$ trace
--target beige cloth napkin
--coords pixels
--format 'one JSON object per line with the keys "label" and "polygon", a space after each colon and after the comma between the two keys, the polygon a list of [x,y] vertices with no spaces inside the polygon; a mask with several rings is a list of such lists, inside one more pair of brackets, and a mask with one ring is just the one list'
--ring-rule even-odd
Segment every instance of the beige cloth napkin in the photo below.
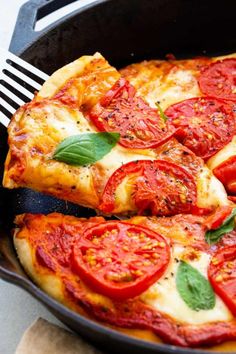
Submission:
{"label": "beige cloth napkin", "polygon": [[43,319],[39,318],[27,329],[22,338],[16,350],[15,354],[102,354],[102,353],[85,342],[79,337],[66,330]]}

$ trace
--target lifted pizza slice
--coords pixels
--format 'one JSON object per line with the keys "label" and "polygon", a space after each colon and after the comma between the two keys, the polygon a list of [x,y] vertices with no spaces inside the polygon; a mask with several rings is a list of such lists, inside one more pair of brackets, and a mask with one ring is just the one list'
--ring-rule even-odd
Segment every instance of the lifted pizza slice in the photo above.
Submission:
{"label": "lifted pizza slice", "polygon": [[[98,53],[93,56],[85,56],[64,67],[52,75],[32,102],[21,107],[14,116],[8,129],[9,135],[9,152],[6,160],[3,184],[6,188],[27,187],[88,207],[107,213],[143,213],[161,215],[173,215],[177,213],[207,213],[218,206],[230,203],[222,185],[212,174],[201,159],[173,138],[176,129],[163,119],[156,108],[151,108],[136,92],[135,88],[126,80]],[[112,200],[112,206],[107,207],[107,197]],[[115,176],[119,176],[119,181],[114,182]],[[128,174],[121,178],[122,173]]]}

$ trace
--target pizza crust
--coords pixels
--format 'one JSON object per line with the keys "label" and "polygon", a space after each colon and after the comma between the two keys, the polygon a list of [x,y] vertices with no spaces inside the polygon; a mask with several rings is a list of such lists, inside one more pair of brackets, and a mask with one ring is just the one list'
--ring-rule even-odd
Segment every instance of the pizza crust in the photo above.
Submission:
{"label": "pizza crust", "polygon": [[29,242],[25,239],[16,237],[18,231],[16,228],[14,236],[14,245],[21,264],[26,272],[33,281],[42,289],[48,294],[59,302],[64,303],[64,297],[62,289],[62,284],[60,279],[51,273],[46,269],[41,269],[39,273],[36,265],[35,256],[33,252]]}
{"label": "pizza crust", "polygon": [[62,88],[66,83],[68,81],[72,78],[77,77],[83,74],[87,65],[91,63],[95,59],[103,59],[100,53],[96,53],[92,56],[83,56],[72,62],[59,69],[53,73],[50,77],[43,85],[36,97],[37,100],[41,100],[45,98],[50,98],[54,96],[60,88]]}

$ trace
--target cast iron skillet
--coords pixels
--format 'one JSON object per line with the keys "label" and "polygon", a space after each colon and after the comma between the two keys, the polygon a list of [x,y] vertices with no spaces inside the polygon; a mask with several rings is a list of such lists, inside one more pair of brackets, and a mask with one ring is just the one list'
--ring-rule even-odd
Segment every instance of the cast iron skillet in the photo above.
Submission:
{"label": "cast iron skillet", "polygon": [[[67,63],[84,54],[92,54],[98,50],[115,66],[120,67],[143,59],[162,58],[168,53],[173,53],[178,57],[190,57],[198,55],[218,55],[236,51],[235,23],[236,0],[224,0],[224,2],[216,0],[98,0],[80,9],[61,19],[40,32],[34,32],[34,26],[36,21],[66,4],[72,3],[74,0],[31,0],[21,8],[10,47],[11,51],[20,56],[48,74]],[[207,353],[202,350],[184,349],[179,347],[148,342],[129,337],[87,319],[71,311],[49,297],[30,281],[20,267],[12,247],[10,235],[13,219],[16,214],[27,212],[38,213],[47,213],[55,211],[78,216],[87,216],[92,215],[93,211],[25,189],[9,191],[0,187],[0,277],[25,289],[38,299],[63,322],[71,328],[99,347],[115,353],[173,353]],[[0,125],[0,174],[3,174],[3,165],[7,150],[7,138],[6,129]]]}

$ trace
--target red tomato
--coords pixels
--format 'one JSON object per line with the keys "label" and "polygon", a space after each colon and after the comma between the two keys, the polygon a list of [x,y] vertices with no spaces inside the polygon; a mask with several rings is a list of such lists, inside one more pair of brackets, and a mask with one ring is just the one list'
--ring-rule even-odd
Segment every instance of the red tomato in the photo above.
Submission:
{"label": "red tomato", "polygon": [[130,162],[117,169],[109,179],[105,187],[102,197],[102,203],[99,208],[101,211],[108,213],[112,212],[115,208],[115,194],[116,190],[119,185],[128,174],[135,179],[132,196],[140,214],[146,212],[152,215],[174,215],[180,213],[190,213],[195,205],[196,203],[197,193],[194,178],[183,168],[173,163],[162,160],[140,160]]}
{"label": "red tomato", "polygon": [[216,209],[213,214],[212,213],[209,217],[208,216],[204,222],[204,224],[207,228],[208,230],[212,230],[216,229],[221,226],[227,217],[231,214],[233,207],[229,206],[221,206]]}
{"label": "red tomato", "polygon": [[177,130],[175,135],[182,143],[196,154],[204,159],[207,159],[226,145],[232,138],[235,133],[235,121],[231,106],[220,100],[213,99],[208,97],[202,98],[193,98],[182,101],[169,107],[165,112],[169,119],[169,121]]}
{"label": "red tomato", "polygon": [[152,231],[147,228],[118,221],[111,221],[88,228],[80,239],[75,243],[73,253],[73,266],[75,270],[84,282],[95,291],[114,299],[121,300],[137,296],[148,288],[161,277],[166,269],[170,259],[170,251],[169,246],[164,237]]}
{"label": "red tomato", "polygon": [[170,138],[174,133],[174,129],[169,129],[166,124],[159,115],[156,109],[151,108],[142,98],[137,96],[135,88],[125,79],[121,78],[116,83],[90,112],[89,117],[100,131],[115,132],[119,132],[121,136],[119,142],[123,147],[138,149],[153,148],[159,146]]}
{"label": "red tomato", "polygon": [[236,196],[228,196],[228,199],[234,203],[236,203]]}
{"label": "red tomato", "polygon": [[214,254],[208,269],[208,276],[211,283],[215,291],[222,299],[227,305],[235,317],[236,315],[236,245],[227,247],[221,248]]}
{"label": "red tomato", "polygon": [[210,96],[227,100],[236,101],[236,61],[235,57],[230,59],[226,59],[215,62],[203,69],[198,81],[201,91],[205,94]]}
{"label": "red tomato", "polygon": [[230,194],[236,194],[236,156],[232,156],[226,160],[219,165],[215,168],[213,170],[214,175],[222,182],[227,190]]}

